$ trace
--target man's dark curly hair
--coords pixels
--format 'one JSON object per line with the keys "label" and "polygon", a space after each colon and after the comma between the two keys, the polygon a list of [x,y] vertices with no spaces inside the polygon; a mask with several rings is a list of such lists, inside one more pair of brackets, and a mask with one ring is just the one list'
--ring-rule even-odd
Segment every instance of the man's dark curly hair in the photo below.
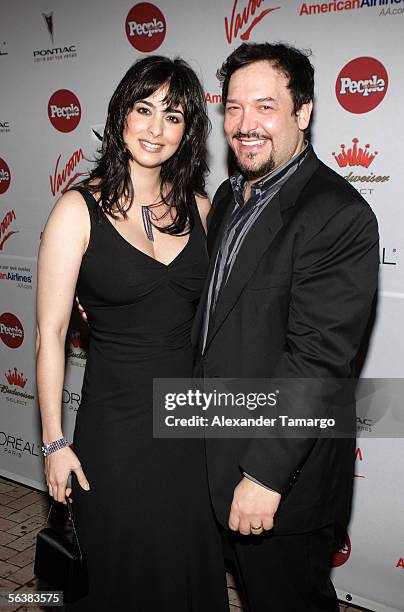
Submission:
{"label": "man's dark curly hair", "polygon": [[283,73],[288,80],[288,89],[290,90],[294,106],[293,110],[296,114],[303,104],[313,100],[314,94],[314,69],[308,58],[310,52],[302,51],[283,43],[272,44],[268,43],[244,43],[231,53],[217,72],[217,76],[222,85],[222,96],[223,104],[226,104],[230,79],[234,72],[241,68],[259,61],[268,61],[276,69]]}

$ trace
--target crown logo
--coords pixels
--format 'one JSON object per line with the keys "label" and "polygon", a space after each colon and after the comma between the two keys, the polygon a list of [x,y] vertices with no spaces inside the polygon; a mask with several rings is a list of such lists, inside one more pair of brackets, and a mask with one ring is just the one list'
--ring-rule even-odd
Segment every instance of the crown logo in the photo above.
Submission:
{"label": "crown logo", "polygon": [[22,388],[24,388],[26,384],[27,380],[24,376],[23,373],[19,373],[17,369],[15,367],[13,371],[9,370],[5,375],[7,380],[9,384],[18,386]]}
{"label": "crown logo", "polygon": [[371,153],[369,150],[371,145],[366,144],[364,148],[358,146],[359,138],[353,138],[352,141],[353,145],[347,150],[345,144],[340,144],[341,152],[337,154],[334,151],[332,154],[340,167],[353,166],[362,166],[366,168],[370,166],[378,152]]}
{"label": "crown logo", "polygon": [[80,348],[82,347],[82,343],[79,330],[71,333],[71,343],[74,348]]}

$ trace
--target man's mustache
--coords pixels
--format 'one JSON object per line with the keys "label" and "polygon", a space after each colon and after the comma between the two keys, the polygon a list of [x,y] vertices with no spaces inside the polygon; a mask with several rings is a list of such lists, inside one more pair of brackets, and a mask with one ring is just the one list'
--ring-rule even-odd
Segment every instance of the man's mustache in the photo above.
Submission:
{"label": "man's mustache", "polygon": [[235,138],[239,140],[247,140],[251,139],[256,140],[271,140],[271,137],[267,135],[261,134],[258,132],[254,132],[242,133],[240,130],[233,135],[233,138]]}

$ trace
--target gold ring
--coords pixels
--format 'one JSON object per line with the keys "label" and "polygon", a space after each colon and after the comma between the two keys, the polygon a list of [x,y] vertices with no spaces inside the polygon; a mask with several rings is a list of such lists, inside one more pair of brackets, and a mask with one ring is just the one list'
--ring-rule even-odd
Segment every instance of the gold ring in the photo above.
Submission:
{"label": "gold ring", "polygon": [[250,526],[250,530],[253,531],[257,531],[262,529],[263,527],[262,523],[259,527],[256,527]]}

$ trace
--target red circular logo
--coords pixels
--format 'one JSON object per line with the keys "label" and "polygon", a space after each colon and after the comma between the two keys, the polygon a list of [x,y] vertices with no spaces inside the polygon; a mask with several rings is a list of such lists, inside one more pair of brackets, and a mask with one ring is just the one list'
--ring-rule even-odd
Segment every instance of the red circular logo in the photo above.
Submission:
{"label": "red circular logo", "polygon": [[14,349],[19,347],[23,343],[24,337],[24,332],[22,324],[16,316],[10,313],[3,313],[0,317],[0,337],[4,344],[10,348]]}
{"label": "red circular logo", "polygon": [[137,50],[141,52],[148,52],[155,51],[162,43],[165,37],[166,31],[166,23],[163,15],[159,8],[152,4],[147,2],[142,2],[132,7],[127,16],[125,26],[126,34],[131,45]]}
{"label": "red circular logo", "polygon": [[342,107],[351,113],[360,114],[368,112],[377,107],[383,99],[387,91],[388,85],[388,74],[382,63],[374,58],[370,57],[360,57],[351,61],[344,66],[337,77],[335,89],[337,98]]}
{"label": "red circular logo", "polygon": [[73,92],[65,89],[61,89],[53,93],[48,103],[48,116],[53,126],[58,130],[65,133],[73,131],[79,123],[81,118],[81,108],[79,100]]}
{"label": "red circular logo", "polygon": [[0,194],[2,194],[6,192],[10,185],[11,179],[11,175],[10,170],[7,163],[1,157],[0,159]]}
{"label": "red circular logo", "polygon": [[341,531],[341,533],[337,534],[337,539],[339,543],[339,550],[335,551],[331,558],[331,567],[338,567],[344,565],[348,560],[350,556],[351,552],[351,542],[348,534]]}

